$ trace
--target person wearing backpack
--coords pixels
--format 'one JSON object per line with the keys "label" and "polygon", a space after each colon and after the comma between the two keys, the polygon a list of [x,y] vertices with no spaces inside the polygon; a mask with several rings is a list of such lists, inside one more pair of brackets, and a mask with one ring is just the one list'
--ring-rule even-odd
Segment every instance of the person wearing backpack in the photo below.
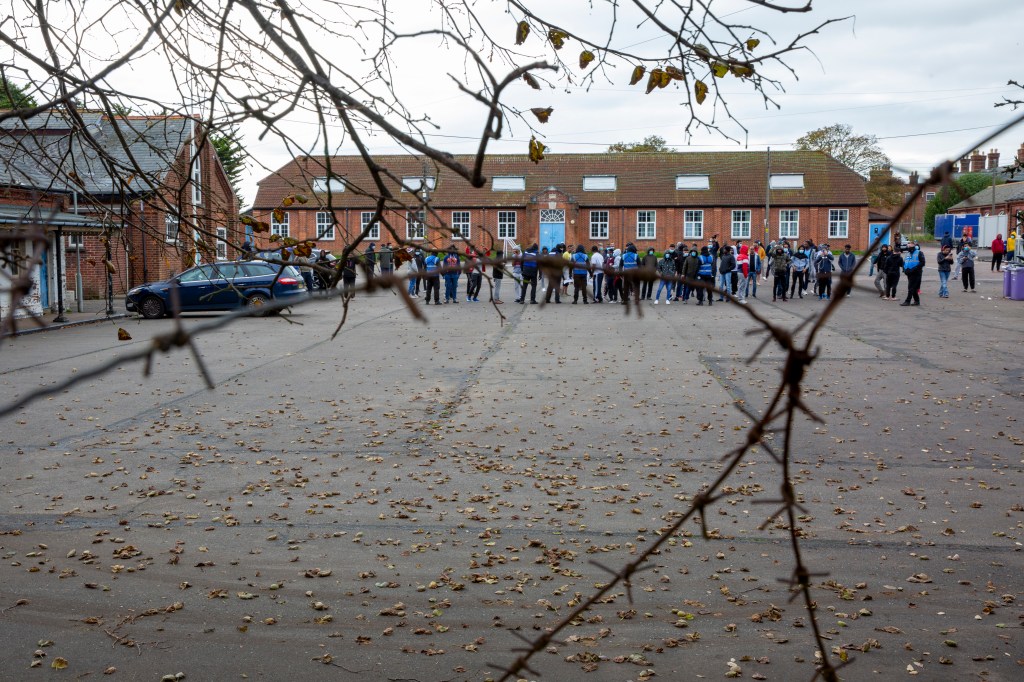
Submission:
{"label": "person wearing backpack", "polygon": [[538,269],[538,246],[535,242],[526,251],[523,255],[521,267],[523,281],[521,288],[521,297],[514,302],[522,304],[525,303],[528,288],[530,292],[530,304],[537,304],[536,296]]}
{"label": "person wearing backpack", "polygon": [[904,259],[903,269],[907,279],[908,285],[908,290],[906,300],[899,305],[903,306],[920,306],[920,297],[919,293],[925,261],[924,255],[916,242],[911,242],[908,246],[907,251],[907,255]]}

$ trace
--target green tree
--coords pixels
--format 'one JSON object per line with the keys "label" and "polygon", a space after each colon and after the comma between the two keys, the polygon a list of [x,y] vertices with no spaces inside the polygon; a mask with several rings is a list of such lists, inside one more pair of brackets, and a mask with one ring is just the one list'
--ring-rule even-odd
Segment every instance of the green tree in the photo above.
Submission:
{"label": "green tree", "polygon": [[933,199],[929,201],[925,209],[924,224],[926,230],[934,231],[935,216],[944,214],[948,208],[974,195],[995,183],[1000,185],[1004,182],[1000,177],[986,173],[967,173],[960,176],[950,184],[938,191]]}
{"label": "green tree", "polygon": [[30,94],[26,92],[24,88],[4,78],[0,78],[0,110],[11,109],[29,108],[36,107],[37,103],[34,97]]}
{"label": "green tree", "polygon": [[869,179],[866,188],[870,208],[885,210],[900,206],[903,202],[906,183],[901,179],[893,175],[891,168],[879,168],[870,170]]}
{"label": "green tree", "polygon": [[627,143],[623,142],[617,142],[609,146],[607,152],[669,152],[674,151],[667,144],[664,138],[658,135],[651,135],[638,142]]}
{"label": "green tree", "polygon": [[233,189],[239,200],[239,206],[243,205],[240,189],[241,178],[247,164],[247,154],[238,140],[238,131],[234,128],[223,134],[211,134],[210,141],[213,145]]}
{"label": "green tree", "polygon": [[844,124],[834,124],[811,131],[796,140],[795,148],[799,150],[810,150],[823,151],[861,175],[867,177],[872,169],[891,167],[891,161],[878,146],[876,137],[872,135],[855,135],[851,126]]}

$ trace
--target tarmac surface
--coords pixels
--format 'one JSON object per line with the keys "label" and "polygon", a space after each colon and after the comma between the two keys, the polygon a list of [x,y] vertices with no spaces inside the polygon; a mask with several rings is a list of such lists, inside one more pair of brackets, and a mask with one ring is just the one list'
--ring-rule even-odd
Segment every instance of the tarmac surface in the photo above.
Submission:
{"label": "tarmac surface", "polygon": [[[0,421],[0,664],[5,679],[41,679],[62,658],[65,676],[152,680],[182,671],[188,679],[497,680],[524,637],[536,638],[609,576],[599,565],[618,568],[654,539],[722,469],[722,455],[741,441],[750,421],[735,406],[759,413],[779,381],[781,353],[772,345],[747,365],[761,338],[738,305],[644,305],[642,318],[618,305],[503,305],[504,323],[485,302],[421,308],[428,322],[416,321],[390,291],[357,296],[336,339],[340,303],[316,300],[285,318],[243,319],[199,336],[197,345],[217,387],[207,390],[187,349],[156,356],[145,378],[142,362],[124,362],[111,372],[35,402]],[[935,268],[928,269],[921,308],[904,308],[862,290],[849,297],[823,335],[805,384],[807,403],[826,423],[797,420],[791,473],[805,510],[798,523],[830,656],[848,656],[842,679],[1019,680],[1024,669],[1024,526],[1021,340],[1024,336],[1024,303],[1001,299],[1001,280],[979,267],[979,292],[938,299]],[[744,679],[811,680],[816,656],[807,616],[785,585],[793,570],[789,534],[781,520],[763,525],[778,496],[781,467],[760,450],[746,458],[705,520],[710,540],[695,521],[632,581],[559,635],[522,678],[550,680],[682,680],[723,677],[734,658]],[[131,317],[0,340],[0,405],[139,349],[175,323]],[[777,323],[793,326],[824,305],[814,298],[773,305],[766,284],[750,304]],[[215,314],[186,317],[185,328],[210,323]],[[134,338],[118,342],[118,326]]]}

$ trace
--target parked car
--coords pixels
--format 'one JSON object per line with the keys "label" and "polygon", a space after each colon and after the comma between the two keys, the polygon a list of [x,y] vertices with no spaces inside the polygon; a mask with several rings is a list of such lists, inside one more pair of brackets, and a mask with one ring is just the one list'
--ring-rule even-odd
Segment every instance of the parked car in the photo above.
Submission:
{"label": "parked car", "polygon": [[262,306],[270,301],[307,296],[308,292],[303,278],[294,266],[282,266],[260,261],[222,262],[203,264],[189,269],[166,281],[147,284],[131,289],[126,296],[126,307],[129,312],[137,312],[147,319],[155,319],[170,314],[173,309],[171,298],[173,289],[177,288],[179,305],[181,312],[234,310],[243,306]]}

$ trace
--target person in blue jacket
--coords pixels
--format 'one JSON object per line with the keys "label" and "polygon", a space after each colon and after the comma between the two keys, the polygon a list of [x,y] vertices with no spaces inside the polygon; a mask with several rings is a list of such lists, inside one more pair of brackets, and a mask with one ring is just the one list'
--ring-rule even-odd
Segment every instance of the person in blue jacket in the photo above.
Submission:
{"label": "person in blue jacket", "polygon": [[439,271],[441,264],[440,252],[436,251],[429,254],[424,260],[425,305],[430,305],[431,293],[433,291],[433,301],[435,305],[440,304],[439,295],[440,284],[439,277]]}
{"label": "person in blue jacket", "polygon": [[523,279],[520,298],[514,302],[524,304],[526,299],[527,290],[530,289],[530,304],[537,304],[536,295],[537,286],[538,266],[537,262],[538,254],[538,246],[535,242],[523,253],[521,268],[521,273]]}
{"label": "person in blue jacket", "polygon": [[700,263],[698,270],[697,277],[703,286],[697,287],[697,292],[698,306],[704,305],[704,296],[707,295],[708,303],[709,307],[713,305],[713,295],[712,290],[714,286],[714,264],[715,260],[710,251],[709,247],[705,246],[701,248],[699,259]]}
{"label": "person in blue jacket", "polygon": [[626,251],[622,254],[621,271],[622,269],[623,293],[621,303],[626,305],[631,294],[636,294],[637,300],[639,300],[639,282],[635,279],[635,275],[639,273],[639,260],[636,247],[631,242],[626,246]]}
{"label": "person in blue jacket", "polygon": [[573,304],[576,304],[581,293],[582,293],[584,306],[588,304],[588,291],[587,280],[590,269],[590,259],[587,254],[584,246],[580,243],[576,248],[571,258],[572,268],[572,274],[574,290]]}

